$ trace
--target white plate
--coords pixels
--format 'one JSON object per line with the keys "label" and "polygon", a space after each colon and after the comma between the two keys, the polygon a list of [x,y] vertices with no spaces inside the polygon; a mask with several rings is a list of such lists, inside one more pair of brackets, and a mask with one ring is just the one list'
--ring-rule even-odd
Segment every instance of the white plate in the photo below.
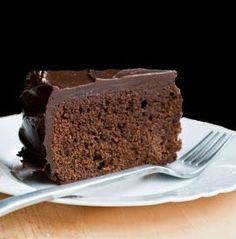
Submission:
{"label": "white plate", "polygon": [[[151,175],[147,177],[133,178],[122,182],[118,182],[114,184],[100,187],[95,187],[80,191],[75,195],[67,198],[57,199],[52,202],[67,204],[95,206],[133,206],[158,204],[168,202],[178,202],[192,200],[202,197],[206,197],[213,196],[220,193],[230,192],[236,189],[236,136],[226,146],[221,153],[217,155],[212,163],[199,177],[188,180],[178,179],[158,174]],[[15,195],[54,185],[45,178],[37,179],[30,178],[26,180],[20,181],[11,174],[10,169],[20,164],[20,160],[16,155],[19,150],[22,146],[18,139],[18,129],[21,123],[21,114],[0,118],[0,192]],[[181,123],[183,129],[181,136],[183,143],[183,148],[179,154],[180,155],[187,151],[211,130],[215,130],[227,132],[236,135],[235,131],[228,130],[222,127],[207,123],[189,119],[183,118]]]}

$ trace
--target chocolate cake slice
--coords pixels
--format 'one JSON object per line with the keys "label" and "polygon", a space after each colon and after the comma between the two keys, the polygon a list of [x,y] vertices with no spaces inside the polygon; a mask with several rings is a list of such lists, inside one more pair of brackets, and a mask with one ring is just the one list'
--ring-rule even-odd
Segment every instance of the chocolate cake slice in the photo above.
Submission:
{"label": "chocolate cake slice", "polygon": [[176,160],[176,152],[181,148],[181,143],[178,137],[180,130],[180,120],[182,113],[182,98],[179,90],[175,84],[176,72],[169,70],[159,70],[137,69],[117,70],[111,69],[102,71],[94,70],[70,71],[34,71],[28,74],[25,88],[21,96],[24,112],[22,125],[19,131],[19,136],[24,146],[20,154],[23,158],[23,163],[33,163],[46,173],[50,179],[60,184],[70,182],[104,174],[144,164],[163,165]]}

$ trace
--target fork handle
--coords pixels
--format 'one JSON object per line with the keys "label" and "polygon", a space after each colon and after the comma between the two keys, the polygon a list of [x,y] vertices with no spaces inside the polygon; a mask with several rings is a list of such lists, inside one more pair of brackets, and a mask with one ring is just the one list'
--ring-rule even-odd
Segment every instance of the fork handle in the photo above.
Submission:
{"label": "fork handle", "polygon": [[56,186],[54,186],[44,189],[34,191],[0,200],[0,217],[7,214],[25,207],[40,203],[45,201],[49,201],[57,198],[67,196],[77,191],[91,186],[98,185],[103,185],[108,184],[122,180],[132,176],[142,176],[157,172],[157,167],[152,165],[143,165],[145,166],[140,166],[118,172],[113,173],[106,175],[88,179],[77,182]]}

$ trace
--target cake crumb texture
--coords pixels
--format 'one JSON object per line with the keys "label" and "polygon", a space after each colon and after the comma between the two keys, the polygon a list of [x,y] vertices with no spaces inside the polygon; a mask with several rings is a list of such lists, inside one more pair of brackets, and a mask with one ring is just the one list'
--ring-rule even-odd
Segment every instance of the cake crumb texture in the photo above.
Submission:
{"label": "cake crumb texture", "polygon": [[70,182],[121,170],[136,166],[145,164],[164,165],[173,161],[176,159],[176,152],[181,148],[181,142],[178,138],[178,135],[181,130],[180,124],[182,99],[179,89],[173,84],[166,85],[161,90],[152,84],[148,87],[140,87],[133,89],[105,93],[98,96],[90,96],[79,99],[69,99],[59,104],[54,121],[54,128],[52,144],[52,155],[51,166],[55,169],[51,177],[59,183]]}

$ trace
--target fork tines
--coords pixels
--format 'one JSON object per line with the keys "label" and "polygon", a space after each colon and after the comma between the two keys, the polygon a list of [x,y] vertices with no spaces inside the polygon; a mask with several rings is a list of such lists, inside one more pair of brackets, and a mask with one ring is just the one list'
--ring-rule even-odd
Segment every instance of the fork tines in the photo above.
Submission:
{"label": "fork tines", "polygon": [[197,145],[181,157],[180,156],[180,160],[186,163],[196,166],[200,166],[204,165],[210,161],[230,139],[233,136],[223,132],[216,132],[212,131],[204,137]]}

